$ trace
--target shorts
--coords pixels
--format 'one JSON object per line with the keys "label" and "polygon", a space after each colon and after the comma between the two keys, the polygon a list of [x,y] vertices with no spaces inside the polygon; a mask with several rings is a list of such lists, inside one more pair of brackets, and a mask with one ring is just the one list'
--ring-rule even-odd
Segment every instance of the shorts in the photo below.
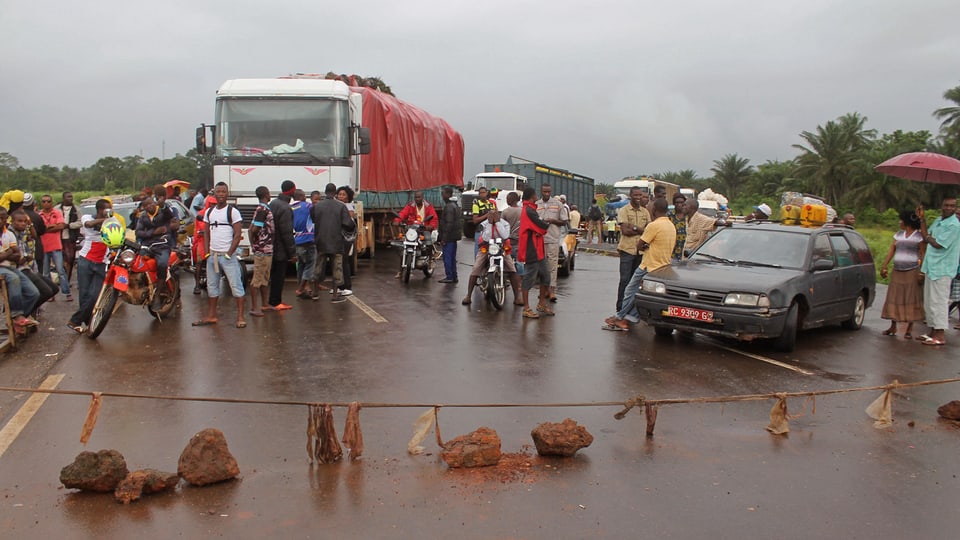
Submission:
{"label": "shorts", "polygon": [[[484,252],[479,252],[470,275],[471,278],[479,277],[486,273],[487,267],[488,254]],[[507,255],[504,258],[504,273],[509,274],[516,273],[516,267],[511,256]]]}
{"label": "shorts", "polygon": [[250,285],[251,288],[265,287],[269,286],[272,262],[272,254],[254,254],[253,258],[254,262],[253,269],[253,274]]}
{"label": "shorts", "polygon": [[522,279],[522,289],[527,291],[533,288],[537,283],[541,286],[549,286],[550,280],[550,274],[546,259],[534,262],[527,261],[524,265],[524,273]]}
{"label": "shorts", "polygon": [[[230,287],[232,295],[237,298],[242,298],[245,294],[242,279],[242,275],[241,262],[238,257],[234,256],[228,259],[224,253],[218,253],[214,252],[207,258],[207,290],[209,298],[217,298],[221,295],[222,279],[226,279]],[[219,273],[216,271],[219,266]]]}

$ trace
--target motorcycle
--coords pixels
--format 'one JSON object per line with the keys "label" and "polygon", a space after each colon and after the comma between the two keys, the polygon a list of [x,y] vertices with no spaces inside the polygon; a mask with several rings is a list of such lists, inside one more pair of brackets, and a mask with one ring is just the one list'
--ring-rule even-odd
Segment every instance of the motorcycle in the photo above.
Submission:
{"label": "motorcycle", "polygon": [[[414,269],[422,270],[425,277],[429,278],[433,275],[437,259],[443,254],[437,248],[438,231],[431,231],[426,229],[426,224],[417,221],[407,224],[402,240],[394,241],[392,245],[402,249],[400,273],[404,283],[409,283],[411,274]],[[429,216],[425,222],[429,222],[434,216]]]}
{"label": "motorcycle", "polygon": [[[189,253],[179,250],[173,250],[170,255],[166,290],[161,293],[158,286],[157,264],[150,246],[144,246],[125,240],[121,246],[110,249],[106,277],[93,309],[88,331],[88,338],[96,339],[105,328],[112,314],[116,311],[118,298],[132,305],[146,306],[150,314],[161,320],[168,317],[180,303],[180,286],[177,272],[185,260],[189,260]],[[156,311],[153,307],[153,301],[156,294],[161,294],[161,305]]]}
{"label": "motorcycle", "polygon": [[477,284],[485,296],[497,310],[501,310],[505,302],[505,284],[504,257],[509,255],[511,248],[509,240],[505,241],[501,238],[495,238],[481,245],[480,251],[487,254],[487,269],[485,275],[480,277]]}

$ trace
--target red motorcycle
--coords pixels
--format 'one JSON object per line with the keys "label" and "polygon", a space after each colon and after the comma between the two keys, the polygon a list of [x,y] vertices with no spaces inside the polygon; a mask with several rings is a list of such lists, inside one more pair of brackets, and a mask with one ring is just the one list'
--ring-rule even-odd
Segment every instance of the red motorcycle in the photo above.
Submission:
{"label": "red motorcycle", "polygon": [[[159,292],[156,260],[150,247],[140,245],[127,241],[119,248],[110,250],[105,280],[93,309],[87,336],[95,340],[104,329],[112,314],[116,311],[118,297],[128,304],[146,306],[150,314],[161,320],[168,317],[180,303],[180,287],[178,275],[179,267],[190,257],[189,253],[173,250],[170,255],[166,290]],[[158,293],[161,297],[160,307],[156,310],[152,307],[154,298]]]}

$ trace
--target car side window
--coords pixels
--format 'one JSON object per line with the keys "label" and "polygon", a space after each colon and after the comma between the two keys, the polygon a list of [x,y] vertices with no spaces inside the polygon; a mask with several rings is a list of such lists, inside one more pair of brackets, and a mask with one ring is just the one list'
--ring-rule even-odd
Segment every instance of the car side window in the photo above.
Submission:
{"label": "car side window", "polygon": [[821,234],[814,239],[814,245],[812,258],[812,262],[814,262],[823,259],[834,261],[833,251],[829,237],[827,235]]}
{"label": "car side window", "polygon": [[866,242],[863,238],[856,234],[845,232],[844,235],[847,240],[850,244],[855,258],[855,264],[869,264],[873,262],[872,255]]}
{"label": "car side window", "polygon": [[836,255],[837,265],[840,267],[844,267],[851,266],[854,261],[850,246],[846,239],[841,235],[831,235],[829,239]]}

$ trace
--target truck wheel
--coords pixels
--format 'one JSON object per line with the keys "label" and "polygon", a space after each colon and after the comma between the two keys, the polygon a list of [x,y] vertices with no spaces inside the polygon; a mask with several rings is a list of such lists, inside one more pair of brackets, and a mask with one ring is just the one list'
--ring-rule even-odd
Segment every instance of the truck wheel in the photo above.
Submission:
{"label": "truck wheel", "polygon": [[781,352],[791,352],[794,350],[798,325],[799,307],[797,303],[793,302],[788,310],[783,330],[780,336],[774,339],[773,348]]}

